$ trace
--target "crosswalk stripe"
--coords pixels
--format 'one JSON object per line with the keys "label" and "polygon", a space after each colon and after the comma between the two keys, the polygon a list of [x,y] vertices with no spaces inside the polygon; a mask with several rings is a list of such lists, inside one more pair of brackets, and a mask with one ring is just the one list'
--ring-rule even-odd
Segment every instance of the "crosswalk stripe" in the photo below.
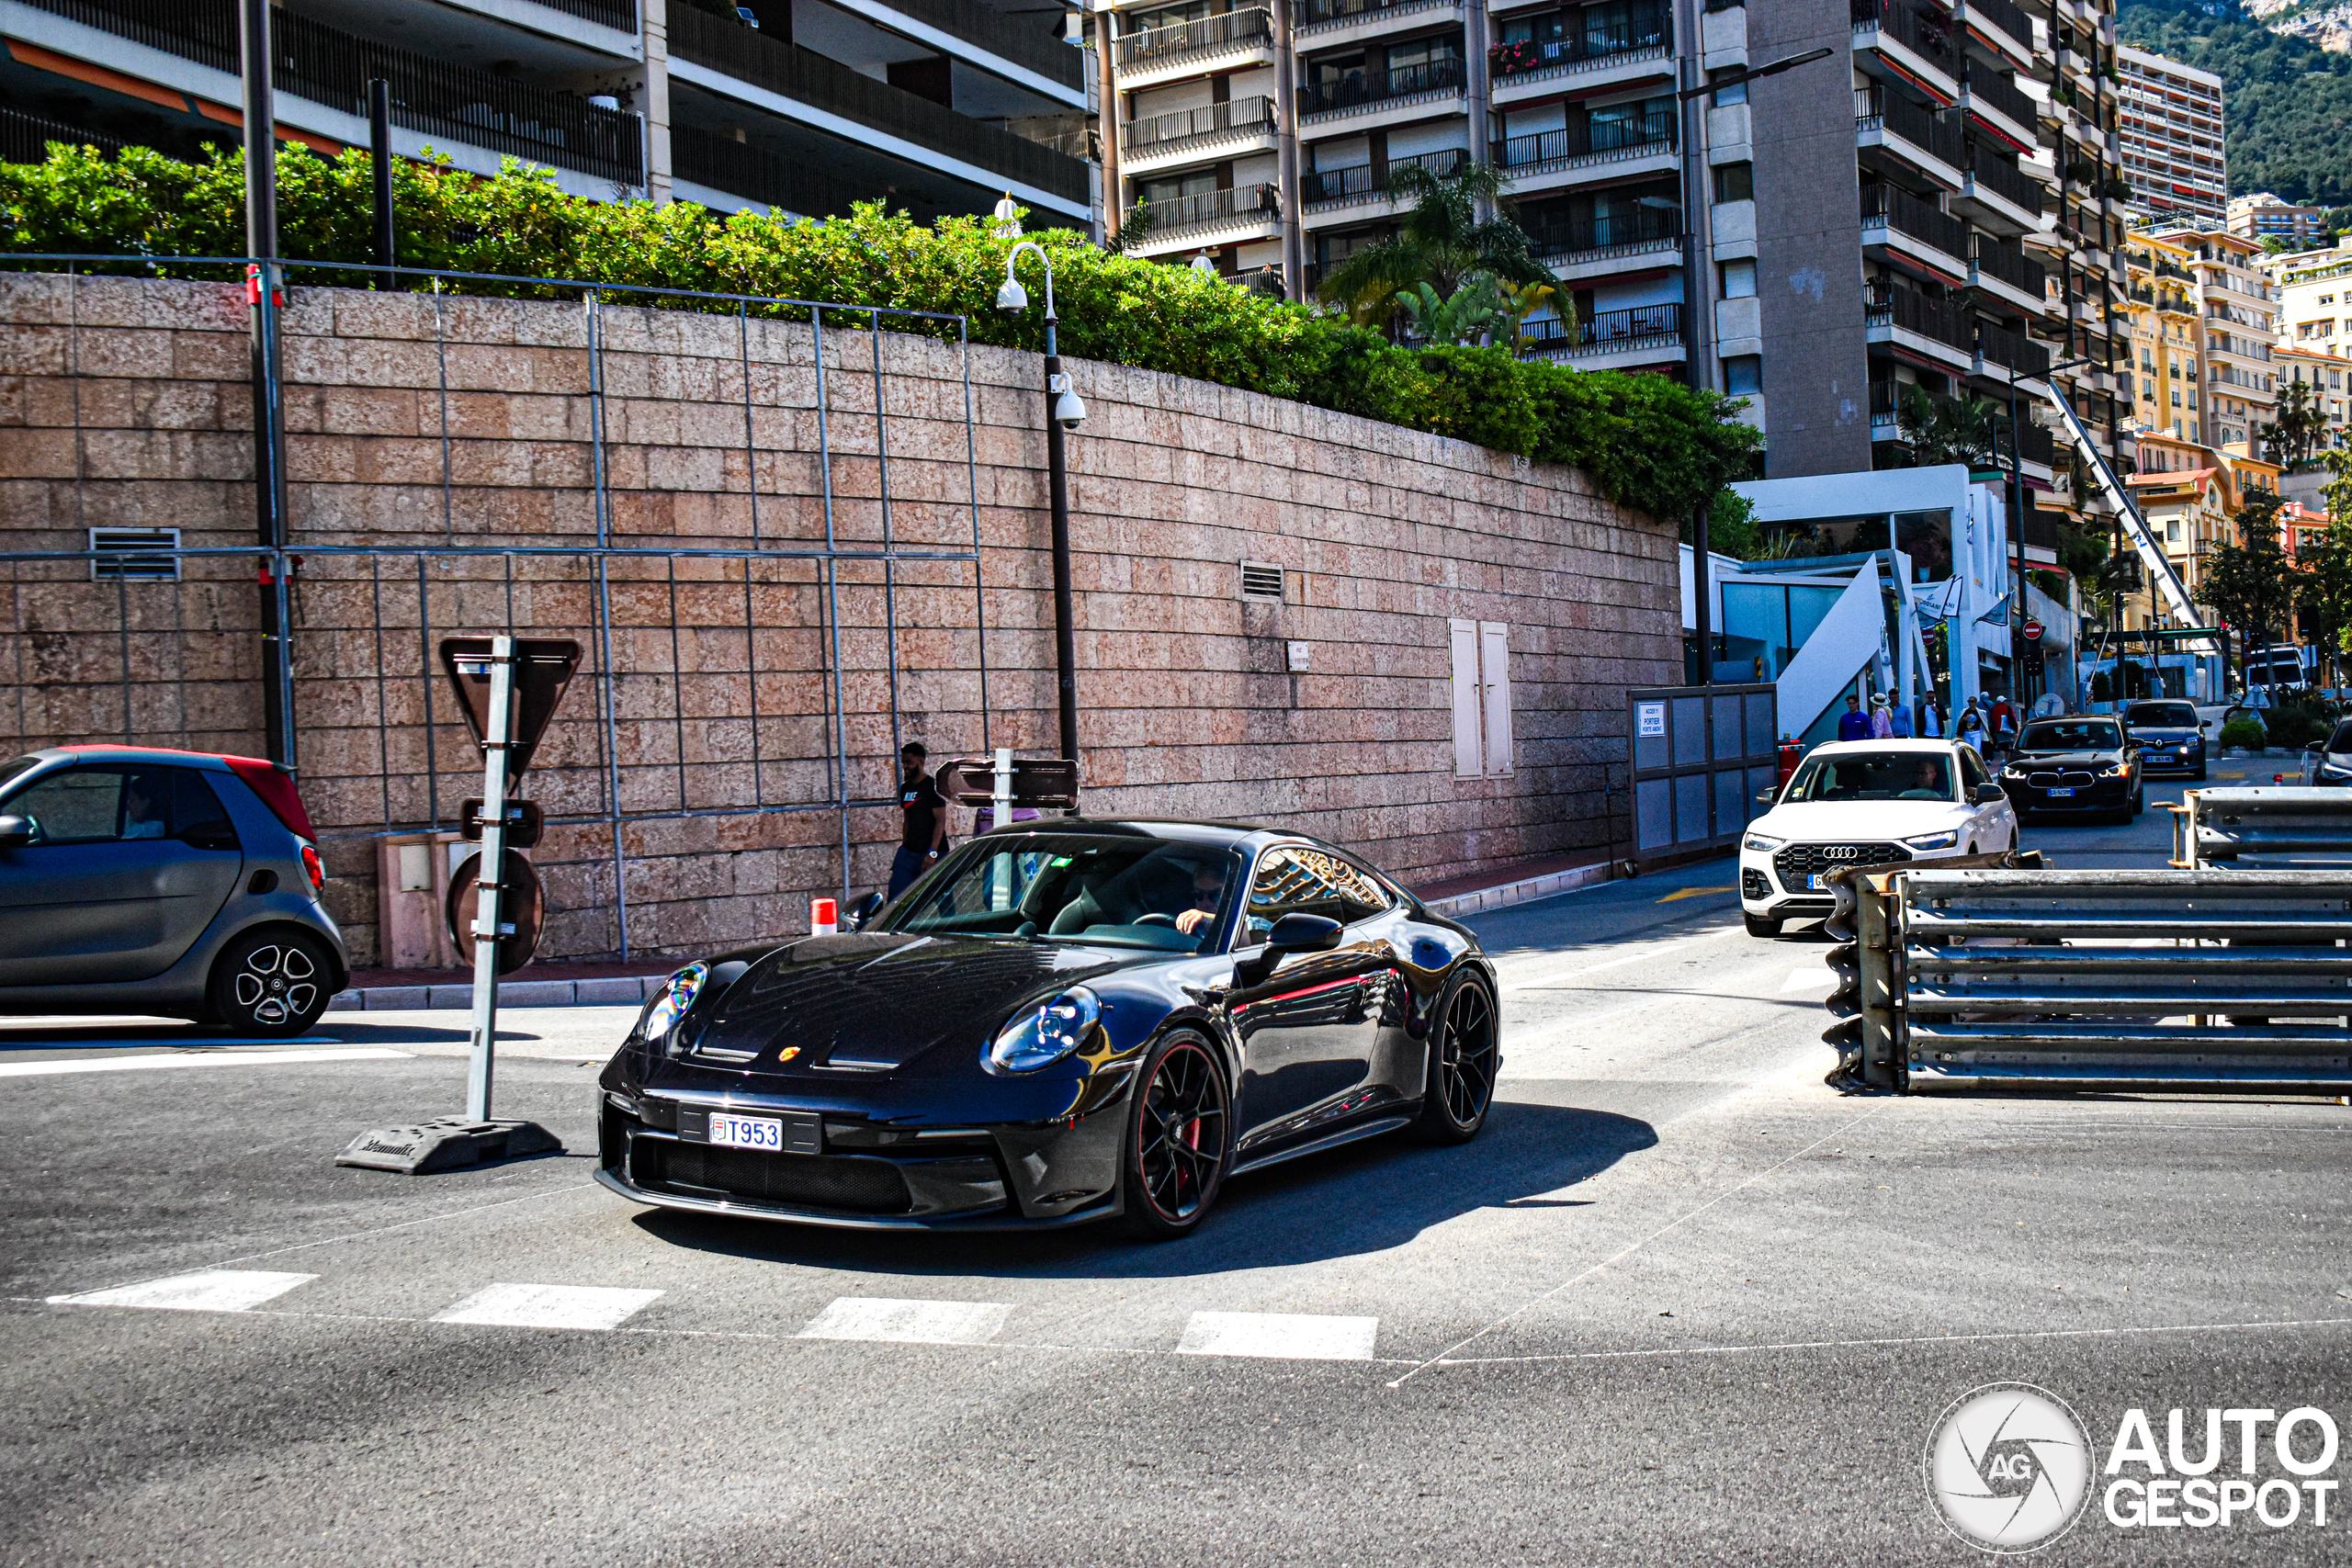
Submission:
{"label": "crosswalk stripe", "polygon": [[1780,988],[1782,994],[1809,991],[1828,991],[1834,987],[1838,976],[1825,965],[1809,965],[1795,969],[1786,978]]}
{"label": "crosswalk stripe", "polygon": [[243,1066],[307,1064],[350,1061],[410,1059],[410,1053],[385,1048],[356,1048],[345,1050],[302,1050],[235,1052],[216,1055],[183,1055],[0,1062],[0,1077],[19,1077],[89,1073],[164,1069],[209,1068]]}
{"label": "crosswalk stripe", "polygon": [[315,1274],[214,1269],[125,1287],[47,1298],[53,1304],[130,1307],[183,1311],[246,1312],[317,1278]]}
{"label": "crosswalk stripe", "polygon": [[1374,1356],[1378,1317],[1215,1312],[1196,1312],[1191,1315],[1178,1349],[1179,1354],[1313,1359],[1370,1359]]}
{"label": "crosswalk stripe", "polygon": [[435,1315],[434,1322],[540,1328],[605,1330],[616,1328],[664,1292],[655,1290],[495,1282]]}
{"label": "crosswalk stripe", "polygon": [[1010,1309],[1006,1303],[854,1297],[835,1299],[798,1333],[801,1338],[950,1344],[983,1344],[999,1333]]}

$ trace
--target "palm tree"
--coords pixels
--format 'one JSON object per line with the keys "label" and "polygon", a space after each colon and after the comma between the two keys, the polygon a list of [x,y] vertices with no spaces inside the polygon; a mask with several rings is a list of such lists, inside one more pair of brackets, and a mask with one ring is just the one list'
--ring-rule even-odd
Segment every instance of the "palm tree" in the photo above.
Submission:
{"label": "palm tree", "polygon": [[1510,321],[1505,302],[1491,276],[1478,273],[1464,283],[1450,298],[1441,299],[1433,286],[1425,281],[1397,292],[1395,301],[1410,322],[1412,335],[1426,344],[1473,344],[1491,333],[1499,333],[1507,325],[1516,334],[1516,324]]}
{"label": "palm tree", "polygon": [[1912,447],[1915,462],[1922,467],[1958,463],[1975,468],[1996,467],[2007,420],[1993,402],[1973,398],[1963,400],[1937,397],[1914,384],[1897,408],[1898,429]]}
{"label": "palm tree", "polygon": [[1552,275],[1531,255],[1531,241],[1504,201],[1502,178],[1492,169],[1469,164],[1444,176],[1417,164],[1392,169],[1387,186],[1392,194],[1413,200],[1397,234],[1359,250],[1332,270],[1317,291],[1324,301],[1344,307],[1355,321],[1386,327],[1400,311],[1397,296],[1427,283],[1441,299],[1450,299],[1474,276],[1484,275],[1505,286],[1549,283]]}

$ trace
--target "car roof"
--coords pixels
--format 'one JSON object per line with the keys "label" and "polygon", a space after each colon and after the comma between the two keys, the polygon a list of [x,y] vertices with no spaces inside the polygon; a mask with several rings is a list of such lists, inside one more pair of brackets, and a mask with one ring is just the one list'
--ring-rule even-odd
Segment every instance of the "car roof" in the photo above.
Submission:
{"label": "car roof", "polygon": [[[68,760],[77,762],[168,762],[178,765],[200,767],[218,772],[228,772],[231,754],[119,744],[79,743],[39,749],[26,754],[47,760]],[[236,761],[260,761],[237,757]]]}
{"label": "car roof", "polygon": [[1886,738],[1886,739],[1823,743],[1813,748],[1807,756],[1905,751],[1936,754],[1949,752],[1962,743],[1955,739],[1936,738]]}
{"label": "car roof", "polygon": [[1081,816],[1014,820],[1000,831],[1012,832],[1028,831],[1158,839],[1176,842],[1206,843],[1240,848],[1275,838],[1293,837],[1312,840],[1313,836],[1247,823],[1176,819],[1090,818]]}

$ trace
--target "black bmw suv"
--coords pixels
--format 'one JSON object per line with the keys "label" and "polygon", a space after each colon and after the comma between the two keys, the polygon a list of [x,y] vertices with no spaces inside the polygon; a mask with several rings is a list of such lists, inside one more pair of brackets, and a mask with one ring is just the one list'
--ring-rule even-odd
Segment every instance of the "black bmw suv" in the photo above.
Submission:
{"label": "black bmw suv", "polygon": [[2143,805],[2139,747],[2125,737],[2122,724],[2111,716],[2096,715],[2036,720],[2028,723],[1998,781],[2021,817],[2058,812],[2105,815],[2127,821],[2140,814]]}

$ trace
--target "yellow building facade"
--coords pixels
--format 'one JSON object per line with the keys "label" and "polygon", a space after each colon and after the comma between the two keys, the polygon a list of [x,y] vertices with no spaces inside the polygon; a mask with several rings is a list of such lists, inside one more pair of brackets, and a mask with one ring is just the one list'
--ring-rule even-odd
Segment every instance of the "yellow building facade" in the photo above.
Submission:
{"label": "yellow building facade", "polygon": [[2206,440],[2205,377],[2192,247],[2148,236],[2134,236],[2126,249],[2127,291],[2123,305],[2130,319],[2132,418],[2143,436],[2164,435],[2198,445]]}

